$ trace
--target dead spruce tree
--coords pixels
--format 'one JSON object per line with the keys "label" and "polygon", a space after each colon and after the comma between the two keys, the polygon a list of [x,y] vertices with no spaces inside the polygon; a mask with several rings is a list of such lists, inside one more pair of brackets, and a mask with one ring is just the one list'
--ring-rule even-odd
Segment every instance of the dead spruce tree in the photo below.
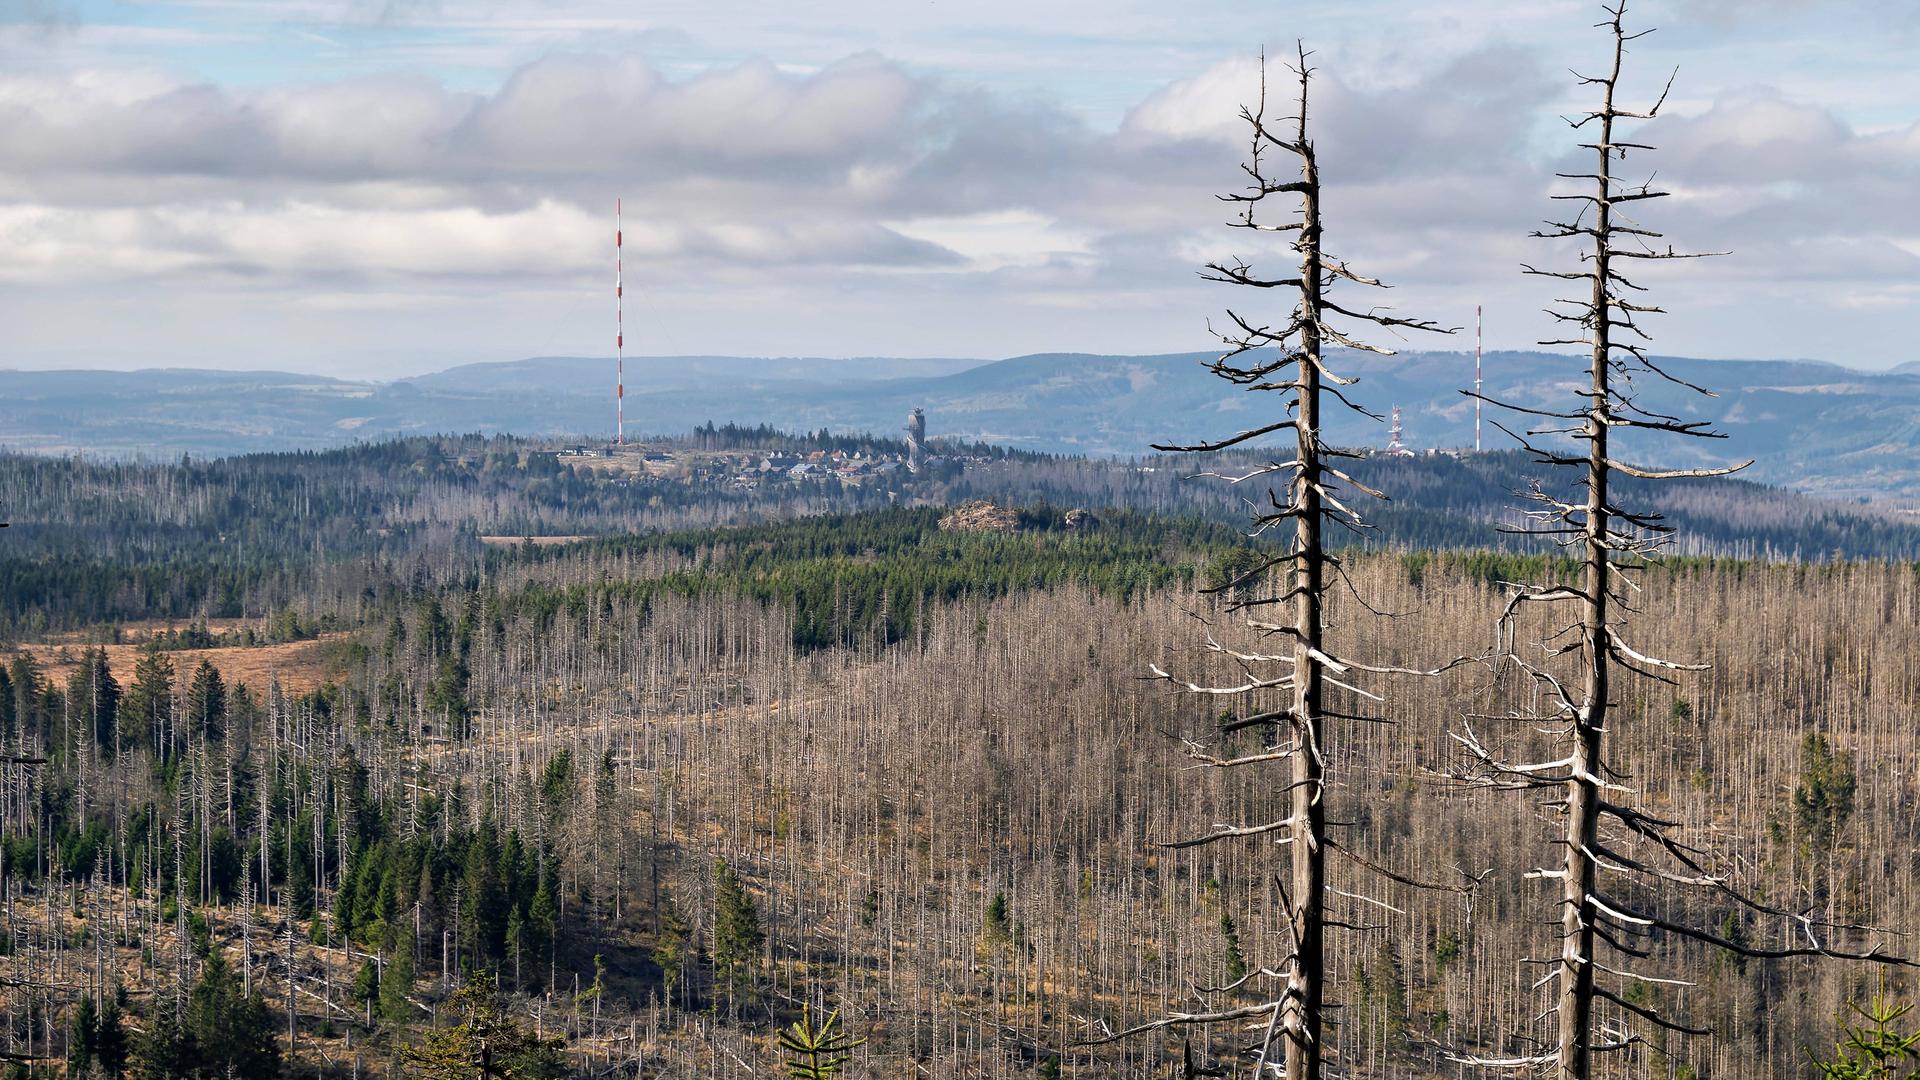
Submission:
{"label": "dead spruce tree", "polygon": [[[1501,621],[1498,668],[1529,684],[1543,706],[1504,717],[1549,731],[1565,753],[1553,760],[1517,765],[1497,759],[1468,722],[1456,739],[1466,752],[1471,782],[1497,788],[1558,791],[1560,866],[1534,870],[1528,876],[1559,882],[1559,957],[1529,961],[1549,968],[1537,986],[1553,985],[1554,1042],[1538,1052],[1511,1058],[1463,1058],[1480,1065],[1549,1069],[1561,1080],[1588,1080],[1597,1052],[1624,1050],[1644,1040],[1635,1024],[1693,1036],[1708,1033],[1664,1015],[1626,992],[1630,984],[1688,985],[1626,970],[1676,937],[1754,957],[1826,956],[1905,964],[1874,945],[1856,950],[1835,947],[1832,940],[1864,929],[1826,923],[1759,901],[1710,868],[1710,854],[1675,837],[1682,824],[1631,805],[1633,790],[1606,759],[1608,728],[1624,720],[1612,701],[1614,675],[1673,683],[1675,673],[1706,668],[1653,657],[1634,649],[1626,632],[1639,574],[1656,562],[1674,531],[1657,514],[1629,509],[1614,501],[1615,476],[1655,480],[1727,475],[1745,467],[1658,469],[1629,464],[1616,455],[1615,436],[1632,430],[1696,438],[1723,438],[1706,424],[1653,410],[1645,395],[1660,384],[1713,396],[1667,372],[1650,357],[1642,319],[1663,310],[1645,301],[1636,266],[1702,256],[1655,245],[1662,235],[1633,220],[1632,209],[1667,193],[1616,178],[1615,167],[1632,152],[1653,148],[1620,135],[1621,123],[1655,117],[1668,91],[1649,108],[1633,112],[1615,103],[1627,45],[1650,31],[1626,32],[1624,0],[1618,0],[1601,24],[1612,36],[1611,64],[1605,76],[1576,76],[1601,94],[1599,108],[1566,119],[1591,140],[1578,145],[1593,154],[1593,172],[1558,174],[1587,189],[1551,196],[1576,208],[1568,219],[1550,222],[1535,237],[1576,241],[1582,248],[1579,269],[1524,271],[1585,286],[1587,293],[1547,311],[1570,334],[1540,344],[1585,349],[1589,376],[1578,410],[1552,411],[1486,400],[1537,420],[1522,435],[1504,428],[1542,463],[1578,472],[1571,496],[1534,484],[1522,533],[1551,538],[1578,562],[1577,581],[1513,584]],[[1775,944],[1756,943],[1670,918],[1661,893],[1672,886],[1713,890],[1727,903],[1774,922]],[[1522,612],[1535,606],[1574,612],[1570,623],[1546,622],[1534,655],[1523,656],[1513,643]],[[1583,454],[1551,440],[1566,435]]]}
{"label": "dead spruce tree", "polygon": [[[1273,732],[1266,750],[1236,757],[1191,744],[1187,752],[1207,767],[1285,768],[1286,818],[1262,824],[1216,826],[1215,831],[1169,845],[1187,847],[1244,837],[1277,837],[1289,851],[1289,868],[1280,890],[1293,954],[1278,967],[1257,967],[1222,993],[1257,979],[1278,981],[1280,995],[1259,1005],[1173,1015],[1113,1037],[1168,1027],[1244,1021],[1265,1031],[1247,1050],[1257,1076],[1271,1075],[1270,1058],[1283,1055],[1287,1080],[1315,1080],[1322,1075],[1326,930],[1339,922],[1327,916],[1326,851],[1343,850],[1329,837],[1326,810],[1327,718],[1357,718],[1350,704],[1329,704],[1334,693],[1378,699],[1345,681],[1354,671],[1397,672],[1337,658],[1327,651],[1325,603],[1344,568],[1325,542],[1328,523],[1360,532],[1370,526],[1343,498],[1354,492],[1386,498],[1333,465],[1335,460],[1356,455],[1329,447],[1322,434],[1325,399],[1379,421],[1338,389],[1356,381],[1331,371],[1326,354],[1329,345],[1391,355],[1339,328],[1341,322],[1449,333],[1429,321],[1394,317],[1370,305],[1345,305],[1331,296],[1338,283],[1383,288],[1323,250],[1321,182],[1314,145],[1308,135],[1308,93],[1313,71],[1302,48],[1297,62],[1298,112],[1277,129],[1267,121],[1264,56],[1259,107],[1240,112],[1249,130],[1248,187],[1220,198],[1238,207],[1232,226],[1260,235],[1289,234],[1299,261],[1295,276],[1264,278],[1243,258],[1207,265],[1203,278],[1258,290],[1291,289],[1297,297],[1291,312],[1277,325],[1229,309],[1230,329],[1215,332],[1227,350],[1208,365],[1214,374],[1243,389],[1285,394],[1282,418],[1216,441],[1154,447],[1162,451],[1211,453],[1284,431],[1294,432],[1292,460],[1270,462],[1239,475],[1199,473],[1236,484],[1284,476],[1285,494],[1269,486],[1265,507],[1254,514],[1252,535],[1292,532],[1290,545],[1214,590],[1231,597],[1252,586],[1256,593],[1229,600],[1227,607],[1256,639],[1284,642],[1280,649],[1230,648],[1208,632],[1203,650],[1237,672],[1221,685],[1198,682],[1152,667],[1153,675],[1186,692],[1238,700],[1248,707],[1222,727],[1223,734],[1256,727]],[[1298,209],[1290,221],[1271,223],[1260,217],[1270,198],[1298,196]],[[1276,151],[1298,160],[1298,179],[1270,175],[1268,157]]]}

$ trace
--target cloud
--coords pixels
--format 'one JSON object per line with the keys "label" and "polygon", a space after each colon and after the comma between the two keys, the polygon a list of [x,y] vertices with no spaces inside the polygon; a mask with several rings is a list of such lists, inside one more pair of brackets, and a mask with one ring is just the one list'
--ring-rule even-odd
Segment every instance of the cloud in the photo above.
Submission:
{"label": "cloud", "polygon": [[459,94],[425,79],[398,76],[240,92],[202,83],[155,87],[131,96],[126,83],[40,77],[0,79],[0,160],[19,173],[57,178],[88,173],[325,181],[385,179],[446,180],[573,178],[599,172],[645,180],[697,176],[739,177],[807,170],[842,170],[866,157],[895,153],[922,84],[886,62],[860,56],[803,78],[784,74],[765,62],[752,62],[673,83],[641,60],[555,55],[521,67],[492,95]]}
{"label": "cloud", "polygon": [[149,77],[27,76],[0,79],[0,231],[14,246],[2,268],[11,277],[214,272],[289,276],[575,273],[604,256],[607,209],[616,193],[629,196],[628,257],[702,265],[938,266],[958,261],[940,245],[890,230],[868,206],[889,200],[899,177],[925,155],[912,116],[929,87],[882,60],[859,56],[807,76],[788,75],[765,63],[742,64],[675,82],[637,60],[562,55],[530,63],[487,96],[456,92],[430,80],[397,76],[242,92],[202,83],[159,83]]}
{"label": "cloud", "polygon": [[1643,134],[1659,147],[1658,160],[1664,169],[1682,171],[1690,181],[1755,185],[1759,182],[1814,181],[1833,176],[1837,167],[1862,164],[1848,159],[1872,140],[1858,137],[1847,124],[1827,110],[1806,103],[1790,101],[1771,91],[1747,91],[1721,98],[1704,112],[1688,116],[1670,116],[1645,126]]}
{"label": "cloud", "polygon": [[856,57],[808,76],[794,77],[761,60],[707,73],[675,84],[641,61],[559,55],[516,70],[498,94],[484,100],[447,136],[453,156],[479,167],[506,168],[523,175],[568,175],[595,169],[637,173],[640,179],[691,175],[727,178],[844,170],[863,160],[894,154],[923,85],[896,66],[871,57]]}
{"label": "cloud", "polygon": [[78,26],[81,20],[78,4],[67,0],[0,0],[0,24],[18,24],[32,27],[42,32],[70,30]]}
{"label": "cloud", "polygon": [[1811,295],[1833,289],[1836,300],[1849,288],[1920,279],[1911,247],[1920,239],[1920,211],[1910,195],[1920,176],[1920,124],[1879,132],[1859,132],[1828,110],[1766,91],[1744,91],[1723,97],[1694,115],[1664,117],[1643,126],[1632,138],[1660,147],[1644,161],[1629,159],[1636,168],[1657,169],[1656,186],[1675,193],[1646,207],[1639,214],[1689,247],[1731,252],[1702,273],[1747,281],[1805,282]]}
{"label": "cloud", "polygon": [[[544,202],[523,210],[494,214],[470,208],[372,211],[302,203],[260,207],[230,205],[75,211],[44,207],[0,207],[0,243],[10,251],[0,276],[19,284],[193,275],[246,279],[295,271],[302,277],[387,281],[409,277],[534,277],[598,270],[607,246],[607,220],[573,206]],[[665,262],[701,259],[768,267],[949,266],[960,258],[936,244],[866,222],[721,223],[643,219],[628,222],[624,246],[631,259]]]}
{"label": "cloud", "polygon": [[[290,299],[326,295],[328,310],[393,308],[405,299],[354,305],[353,294],[430,301],[516,288],[594,297],[607,267],[612,199],[625,197],[628,270],[664,306],[706,313],[694,350],[736,348],[788,330],[818,335],[787,349],[887,351],[885,333],[959,335],[924,352],[976,352],[1031,332],[1031,346],[1154,350],[1201,345],[1207,312],[1248,299],[1196,285],[1198,263],[1233,255],[1287,260],[1285,247],[1225,229],[1217,193],[1238,187],[1246,134],[1235,113],[1258,92],[1258,68],[1248,57],[1220,59],[1150,89],[1105,123],[1043,97],[1005,92],[866,52],[803,68],[758,58],[683,69],[620,53],[554,52],[524,62],[481,91],[421,73],[236,85],[106,66],[0,75],[0,281],[41,292],[134,281],[152,296],[189,294],[200,284]],[[1324,170],[1331,249],[1401,288],[1390,298],[1406,312],[1441,316],[1485,298],[1515,312],[1541,302],[1516,265],[1566,255],[1524,235],[1555,208],[1545,197],[1575,138],[1552,116],[1567,81],[1535,51],[1495,41],[1416,67],[1357,76],[1328,58],[1313,85],[1312,131]],[[1663,268],[1678,297],[1731,310],[1742,290],[1793,289],[1832,310],[1864,295],[1885,310],[1914,297],[1920,220],[1909,194],[1920,175],[1920,126],[1859,127],[1835,111],[1778,91],[1747,87],[1696,101],[1643,129],[1661,151],[1629,164],[1656,169],[1675,197],[1637,210],[1681,245],[1738,252],[1713,266]],[[1277,60],[1268,70],[1274,115],[1289,111],[1294,89]],[[1677,320],[1683,340],[1709,341],[1708,322]],[[724,296],[756,319],[725,315]]]}

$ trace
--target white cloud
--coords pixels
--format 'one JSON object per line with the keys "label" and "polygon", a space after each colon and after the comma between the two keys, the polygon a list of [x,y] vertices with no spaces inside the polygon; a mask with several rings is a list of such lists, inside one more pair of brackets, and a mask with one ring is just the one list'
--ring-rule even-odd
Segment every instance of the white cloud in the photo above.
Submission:
{"label": "white cloud", "polygon": [[[360,279],[375,289],[402,277],[513,278],[586,274],[602,268],[611,244],[609,220],[575,206],[545,201],[525,209],[496,214],[469,207],[401,210],[346,208],[305,202],[260,207],[233,203],[82,211],[42,206],[0,206],[0,243],[10,254],[0,262],[0,279],[19,285],[94,282],[189,275],[289,280]],[[631,264],[671,264],[692,260],[773,267],[823,265],[838,267],[947,264],[956,257],[938,246],[876,224],[857,222],[705,222],[665,216],[627,217],[624,246]]]}
{"label": "white cloud", "polygon": [[[396,49],[490,48],[494,32],[577,46],[596,35],[621,35],[605,51],[539,51],[485,86],[424,72],[223,82],[179,77],[142,64],[47,65],[0,75],[0,281],[45,299],[98,289],[127,317],[165,296],[174,330],[223,289],[313,312],[389,316],[404,341],[407,309],[433,309],[436,335],[512,350],[508,310],[544,327],[560,297],[597,312],[607,271],[611,199],[626,198],[628,265],[667,325],[685,311],[688,351],[747,350],[770,340],[791,351],[979,353],[1065,346],[1144,351],[1203,345],[1202,320],[1236,296],[1195,285],[1197,263],[1237,253],[1288,258],[1225,228],[1216,193],[1237,187],[1245,132],[1234,116],[1258,86],[1251,49],[1202,43],[1186,25],[1127,8],[1075,40],[1060,13],[1045,13],[1035,56],[975,57],[974,73],[1039,68],[1038,55],[1137,56],[1182,69],[1129,96],[1108,122],[1045,96],[916,63],[867,52],[828,56],[819,18],[755,28],[769,56],[673,66],[618,47],[694,10],[668,7],[654,20],[591,5],[557,20],[504,21],[483,4],[358,2],[353,12],[312,4],[298,14],[343,41],[375,22],[458,29],[452,37],[410,36]],[[1502,306],[1503,345],[1528,340],[1519,315],[1544,299],[1516,266],[1556,255],[1524,234],[1555,209],[1544,197],[1574,138],[1551,115],[1573,92],[1545,51],[1515,43],[1546,15],[1484,19],[1500,5],[1477,3],[1415,17],[1372,54],[1357,47],[1372,8],[1331,21],[1312,100],[1313,133],[1327,179],[1330,247],[1396,284],[1399,308],[1443,317],[1482,298]],[[1675,195],[1640,212],[1685,247],[1735,250],[1732,259],[1660,270],[1678,311],[1663,348],[1701,353],[1818,353],[1832,344],[1812,312],[1806,341],[1780,341],[1777,319],[1740,320],[1741,294],[1787,294],[1823,313],[1865,302],[1886,311],[1916,296],[1920,128],[1908,121],[1867,126],[1806,97],[1738,83],[1693,87],[1684,72],[1673,114],[1645,127],[1662,151],[1630,163],[1656,169]],[[943,59],[969,50],[959,13],[900,14],[944,29]],[[43,321],[19,342],[56,341],[66,303],[9,309]],[[1270,116],[1291,111],[1293,86],[1277,51],[1269,70]],[[1597,53],[1598,40],[1568,38],[1572,62]],[[1636,56],[1636,71],[1662,69],[1661,56]]]}
{"label": "white cloud", "polygon": [[1090,235],[1084,231],[1063,226],[1058,219],[1024,210],[1007,210],[960,216],[915,218],[887,223],[889,228],[901,235],[931,243],[966,258],[973,270],[990,270],[1013,266],[1036,266],[1053,259],[1089,255]]}
{"label": "white cloud", "polygon": [[[1196,76],[1171,82],[1128,112],[1122,124],[1123,132],[1158,138],[1204,137],[1240,145],[1245,127],[1238,114],[1242,107],[1257,108],[1262,72],[1255,58],[1232,58],[1218,62]],[[1269,97],[1276,117],[1293,112],[1290,73],[1275,63],[1268,74],[1271,83]]]}

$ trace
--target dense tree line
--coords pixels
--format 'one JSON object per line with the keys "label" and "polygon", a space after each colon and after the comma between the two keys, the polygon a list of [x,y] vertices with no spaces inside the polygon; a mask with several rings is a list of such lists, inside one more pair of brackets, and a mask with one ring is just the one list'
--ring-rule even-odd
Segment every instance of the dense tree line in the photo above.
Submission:
{"label": "dense tree line", "polygon": [[[766,482],[751,491],[730,485],[725,476],[617,476],[564,463],[551,446],[511,438],[472,436],[398,440],[337,450],[156,463],[0,454],[0,514],[12,524],[0,549],[0,637],[30,639],[55,631],[148,619],[259,618],[299,605],[295,616],[313,623],[359,618],[366,588],[386,579],[472,574],[484,554],[480,536],[623,535],[883,508],[897,502],[948,505],[970,499],[1195,517],[1238,526],[1245,508],[1225,486],[1186,484],[1181,464],[1157,457],[1123,461],[1048,457],[975,446],[950,448],[971,458],[882,483]],[[1735,481],[1688,481],[1658,491],[1624,488],[1686,531],[1689,553],[1765,558],[1912,558],[1920,553],[1920,529],[1879,510],[1826,502]],[[1341,542],[1425,549],[1471,544],[1525,550],[1529,541],[1487,528],[1511,520],[1510,494],[1539,477],[1523,454],[1492,453],[1467,457],[1362,457],[1349,470],[1356,480],[1398,496],[1375,510],[1376,531]],[[794,451],[901,452],[892,440],[707,426],[673,445]],[[1221,470],[1258,467],[1266,458],[1254,451],[1219,455]]]}
{"label": "dense tree line", "polygon": [[787,606],[793,613],[795,646],[806,650],[873,639],[889,644],[913,633],[917,614],[926,605],[1073,584],[1086,585],[1123,599],[1155,589],[1191,585],[1211,566],[1223,566],[1249,547],[1243,537],[1212,523],[1163,519],[1123,512],[1100,518],[1073,518],[1051,507],[1021,511],[1015,528],[1005,531],[946,530],[941,510],[920,507],[853,516],[831,515],[778,524],[610,539],[561,548],[526,548],[489,554],[494,579],[526,581],[499,599],[501,610],[546,622],[562,607],[576,611],[615,599],[643,603],[661,593],[723,592]]}

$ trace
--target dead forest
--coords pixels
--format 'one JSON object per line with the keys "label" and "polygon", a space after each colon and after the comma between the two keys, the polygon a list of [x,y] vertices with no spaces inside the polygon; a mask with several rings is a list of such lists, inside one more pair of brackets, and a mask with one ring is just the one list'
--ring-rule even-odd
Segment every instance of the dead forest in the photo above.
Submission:
{"label": "dead forest", "polygon": [[[8,1051],[23,1063],[66,1058],[77,1001],[123,993],[127,1015],[149,1026],[218,950],[272,1011],[275,1036],[301,1075],[387,1075],[416,1026],[429,1026],[466,969],[496,970],[513,1016],[562,1044],[582,1074],[763,1076],[780,1067],[770,1031],[806,1002],[826,1003],[864,1039],[849,1076],[1139,1076],[1178,1068],[1179,1040],[1096,1041],[1234,979],[1284,936],[1270,858],[1256,845],[1167,848],[1200,827],[1270,820],[1282,795],[1186,754],[1257,751],[1258,731],[1224,733],[1219,712],[1138,676],[1152,665],[1206,661],[1176,643],[1217,598],[1173,586],[1126,597],[1073,585],[927,605],[909,638],[797,649],[791,610],[717,593],[630,601],[603,587],[548,612],[456,590],[398,612],[328,692],[230,691],[224,730],[195,729],[192,679],[151,708],[175,767],[159,771],[146,748],[90,749],[71,680],[55,716],[15,726],[6,781]],[[1920,580],[1909,567],[1692,565],[1649,581],[1644,623],[1651,647],[1706,647],[1714,666],[1624,698],[1615,764],[1650,804],[1699,825],[1691,840],[1725,857],[1741,889],[1837,923],[1871,923],[1890,941],[1918,931],[1920,763],[1908,729],[1920,689]],[[1329,935],[1330,1060],[1349,1076],[1494,1076],[1454,1060],[1460,1053],[1507,1054],[1539,1042],[1540,991],[1516,960],[1549,948],[1556,935],[1522,873],[1548,855],[1542,808],[1525,800],[1485,801],[1450,778],[1456,717],[1514,706],[1515,687],[1468,666],[1394,687],[1397,721],[1331,720],[1328,813],[1358,857],[1414,878],[1459,872],[1467,893],[1362,884],[1356,866],[1328,861],[1336,932]],[[1602,1064],[1596,1076],[1789,1076],[1883,974],[1803,960],[1768,965],[1666,937],[1653,947],[1694,985],[1645,984],[1637,993],[1712,1023],[1716,1038],[1672,1036]],[[1392,660],[1480,651],[1504,599],[1484,567],[1463,556],[1359,558],[1354,580],[1404,618],[1381,622],[1333,601],[1334,643]],[[399,688],[434,685],[443,665],[433,650],[463,638],[469,713],[454,732],[443,702]],[[604,557],[522,566],[519,587],[617,578]],[[366,884],[374,833],[415,851],[414,880]],[[1772,945],[1734,906],[1708,900],[1662,911]],[[76,801],[90,841],[48,834],[48,803]],[[516,900],[501,878],[532,877],[530,904]],[[64,725],[80,749],[61,753],[45,741]]]}

